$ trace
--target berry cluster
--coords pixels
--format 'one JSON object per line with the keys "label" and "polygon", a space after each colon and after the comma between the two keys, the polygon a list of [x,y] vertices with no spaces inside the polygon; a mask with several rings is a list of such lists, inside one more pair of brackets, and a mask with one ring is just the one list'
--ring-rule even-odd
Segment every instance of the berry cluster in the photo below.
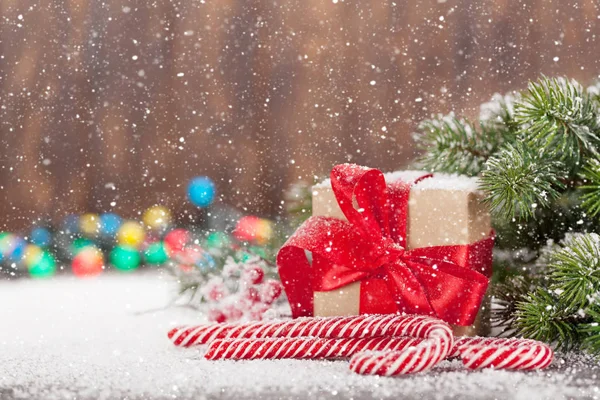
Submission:
{"label": "berry cluster", "polygon": [[[184,288],[188,288],[191,293],[190,302],[194,303],[207,313],[209,320],[215,322],[228,322],[261,320],[278,316],[286,303],[282,296],[283,288],[277,277],[275,269],[262,257],[247,252],[240,251],[226,254],[213,254],[208,268],[189,268],[190,262],[184,262],[176,263],[172,266]],[[199,252],[206,257],[207,252]]]}

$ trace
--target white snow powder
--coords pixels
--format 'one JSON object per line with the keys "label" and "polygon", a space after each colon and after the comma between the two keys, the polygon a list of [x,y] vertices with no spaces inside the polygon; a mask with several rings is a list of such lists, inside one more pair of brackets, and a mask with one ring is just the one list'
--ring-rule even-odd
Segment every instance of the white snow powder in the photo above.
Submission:
{"label": "white snow powder", "polygon": [[107,274],[96,279],[77,279],[73,277],[59,277],[45,281],[26,280],[0,283],[0,399],[149,399],[248,398],[298,398],[302,399],[333,398],[432,399],[441,398],[480,399],[506,398],[527,400],[591,397],[598,393],[597,364],[574,356],[562,363],[558,361],[549,371],[528,373],[498,371],[466,372],[458,361],[445,362],[430,373],[398,378],[388,378],[361,376],[350,372],[346,361],[273,360],[236,362],[232,361],[209,362],[202,358],[202,349],[176,349],[167,339],[166,332],[175,325],[206,322],[201,315],[186,309],[173,309],[137,315],[137,311],[153,309],[165,305],[177,286],[169,277],[163,278],[158,272],[127,275]]}
{"label": "white snow powder", "polygon": [[[421,190],[438,189],[449,190],[472,191],[477,191],[478,187],[478,179],[476,178],[453,174],[436,173],[431,177],[427,178],[420,181],[412,187],[412,190]],[[394,182],[400,179],[406,182],[413,182],[419,178],[428,174],[426,171],[406,170],[387,173],[383,174],[387,183]],[[331,187],[331,183],[330,179],[326,179],[313,186],[315,189]]]}

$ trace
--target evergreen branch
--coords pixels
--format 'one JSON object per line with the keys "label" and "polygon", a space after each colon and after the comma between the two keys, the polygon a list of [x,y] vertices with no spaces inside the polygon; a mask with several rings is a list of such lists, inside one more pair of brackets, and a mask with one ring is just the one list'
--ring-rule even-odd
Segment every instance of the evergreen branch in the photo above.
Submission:
{"label": "evergreen branch", "polygon": [[502,329],[500,335],[508,334],[516,328],[517,313],[517,304],[526,300],[528,295],[535,283],[533,279],[528,276],[521,275],[509,277],[503,282],[494,284],[491,289],[491,293],[493,297],[494,307],[492,308],[491,315],[492,326]]}
{"label": "evergreen branch", "polygon": [[551,289],[560,296],[561,304],[570,309],[578,310],[586,307],[590,299],[600,288],[600,270],[599,266],[600,250],[600,236],[594,233],[574,236],[562,249],[553,253],[547,268],[551,271],[550,278],[552,282]]}
{"label": "evergreen branch", "polygon": [[434,171],[471,175],[477,175],[487,159],[497,151],[505,139],[503,130],[481,124],[478,130],[471,122],[464,120],[460,120],[451,115],[423,121],[418,128],[420,133],[415,136],[419,148],[427,150],[420,160],[425,168]]}
{"label": "evergreen branch", "polygon": [[[555,344],[562,349],[577,348],[600,354],[600,242],[598,223],[592,217],[600,214],[600,84],[585,90],[573,80],[543,78],[528,85],[528,91],[516,100],[498,95],[481,107],[480,124],[476,125],[452,116],[423,122],[420,127],[421,135],[416,138],[425,153],[422,159],[426,167],[433,170],[473,175],[481,173],[480,185],[494,214],[500,247],[506,249],[512,256],[501,259],[506,266],[503,283],[493,283],[494,305],[492,319],[495,327],[501,327],[504,335],[521,335]],[[527,268],[528,274],[518,277],[507,277],[506,273],[517,270],[519,263]],[[544,242],[557,243],[538,253]],[[533,268],[532,262],[535,257],[540,257]]]}
{"label": "evergreen branch", "polygon": [[520,94],[507,94],[503,96],[497,93],[492,96],[491,101],[484,103],[480,106],[480,121],[486,125],[509,132],[510,132],[514,137],[519,129],[519,124],[515,121],[514,108],[515,101],[520,98]]}
{"label": "evergreen branch", "polygon": [[600,108],[600,81],[595,81],[592,85],[588,87],[586,91],[593,101],[597,102],[596,103],[597,108]]}
{"label": "evergreen branch", "polygon": [[[556,243],[556,249],[561,247],[557,244],[565,238],[565,234],[583,232],[596,232],[599,228],[597,220],[590,218],[581,206],[579,191],[567,189],[561,193],[559,197],[553,201],[548,208],[536,208],[534,217],[526,220],[507,219],[503,215],[496,213],[493,222],[496,233],[496,248],[512,251],[520,251],[524,248],[536,254],[538,249],[547,245],[549,241]],[[532,257],[540,257],[536,263],[535,271],[545,271],[549,261],[543,252]]]}
{"label": "evergreen branch", "polygon": [[579,187],[583,192],[581,198],[583,201],[582,205],[588,212],[591,216],[597,216],[600,212],[600,160],[595,158],[590,160],[584,168],[581,174],[585,181],[585,184]]}
{"label": "evergreen branch", "polygon": [[579,328],[580,333],[583,337],[583,347],[590,352],[596,354],[600,354],[600,310],[597,305],[595,307],[587,309],[586,313],[592,320],[592,321],[581,325],[580,330]]}
{"label": "evergreen branch", "polygon": [[547,208],[560,194],[559,190],[564,187],[560,180],[559,173],[562,164],[535,153],[526,145],[517,141],[514,145],[508,144],[498,155],[490,157],[485,164],[485,169],[481,174],[481,189],[487,193],[486,201],[491,207],[492,211],[509,219],[516,217],[527,219],[534,216],[536,208]]}
{"label": "evergreen branch", "polygon": [[529,141],[531,146],[538,147],[549,154],[559,157],[570,165],[580,162],[582,156],[596,153],[598,144],[600,144],[600,125],[598,119],[598,107],[588,93],[584,91],[580,85],[562,78],[558,79],[551,79],[544,77],[537,82],[529,83],[528,93],[515,106],[515,119],[523,128],[524,137]]}
{"label": "evergreen branch", "polygon": [[516,309],[514,323],[515,333],[531,338],[557,344],[559,348],[569,349],[577,346],[595,353],[600,353],[600,330],[598,326],[600,319],[600,310],[598,303],[600,292],[600,272],[598,259],[600,255],[600,236],[594,233],[567,235],[560,246],[552,246],[542,255],[548,262],[546,274],[549,280],[549,288],[539,287],[516,304]]}
{"label": "evergreen branch", "polygon": [[580,341],[580,336],[577,329],[576,320],[573,316],[571,311],[560,304],[556,296],[544,289],[539,288],[534,292],[529,294],[526,300],[517,303],[516,309],[516,326],[519,334],[525,337],[549,343],[556,343],[558,348],[569,349],[577,345]]}

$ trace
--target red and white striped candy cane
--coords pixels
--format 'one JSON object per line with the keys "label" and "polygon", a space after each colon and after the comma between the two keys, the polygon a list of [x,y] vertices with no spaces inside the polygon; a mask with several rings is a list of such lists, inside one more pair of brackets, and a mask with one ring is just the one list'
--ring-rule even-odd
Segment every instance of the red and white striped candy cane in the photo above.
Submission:
{"label": "red and white striped candy cane", "polygon": [[[381,343],[374,339],[382,337],[396,340],[394,349],[373,353],[358,353],[361,358],[351,361],[351,368],[361,374],[395,375],[413,373],[427,370],[446,358],[453,346],[453,337],[449,325],[440,320],[424,316],[369,315],[366,316],[301,319],[283,322],[265,323],[260,326],[255,323],[224,328],[219,332],[207,329],[200,331],[186,331],[187,336],[197,336],[196,340],[202,336],[224,336],[228,338],[242,338],[237,340],[213,340],[205,357],[210,359],[223,358],[316,358],[350,356],[358,350],[378,350],[374,343]],[[349,340],[337,342],[323,339],[370,339],[369,341],[355,342]],[[265,337],[287,339],[289,340],[263,339]],[[194,340],[186,340],[190,344]],[[348,346],[340,351],[344,345]]]}
{"label": "red and white striped candy cane", "polygon": [[217,339],[210,344],[205,356],[208,360],[227,359],[281,359],[285,358],[302,359],[316,359],[347,358],[359,352],[370,350],[375,351],[398,351],[410,346],[420,343],[422,339],[406,337],[349,338],[343,339],[319,338],[290,338],[283,337],[279,338],[239,339]]}
{"label": "red and white striped candy cane", "polygon": [[469,369],[493,368],[498,369],[521,370],[532,370],[543,369],[551,364],[553,357],[553,352],[550,347],[540,342],[534,341],[521,341],[517,340],[510,343],[494,343],[486,345],[478,344],[472,344],[461,347],[460,352],[460,356],[465,366]]}
{"label": "red and white striped candy cane", "polygon": [[531,339],[509,338],[483,337],[468,337],[464,336],[455,338],[454,347],[449,357],[460,357],[461,349],[465,349],[474,346],[503,346],[520,345],[539,344],[540,342]]}
{"label": "red and white striped candy cane", "polygon": [[427,321],[414,322],[419,326],[417,337],[424,339],[418,344],[399,351],[377,352],[365,352],[357,354],[350,359],[350,370],[361,374],[391,376],[407,374],[425,371],[436,365],[448,356],[453,347],[453,336],[450,328],[444,321],[431,319]]}
{"label": "red and white striped candy cane", "polygon": [[528,370],[546,368],[551,362],[554,354],[548,346],[534,340],[489,338],[457,338],[452,347],[453,337],[448,325],[439,320],[423,316],[373,315],[363,315],[350,317],[304,318],[293,320],[239,324],[221,324],[176,328],[170,331],[168,336],[175,345],[187,347],[200,344],[210,344],[205,357],[212,360],[221,359],[302,358],[306,359],[351,357],[351,370],[364,374],[395,375],[425,371],[447,357],[460,356],[468,369],[488,368]]}
{"label": "red and white striped candy cane", "polygon": [[[211,343],[205,355],[208,360],[227,359],[271,359],[292,358],[296,359],[347,358],[364,351],[399,351],[411,346],[416,346],[426,339],[403,337],[387,337],[352,339],[299,338],[231,339],[217,339]],[[470,354],[473,349],[479,349],[483,346],[503,350],[497,353],[483,352],[470,363],[465,358],[465,365],[470,369],[485,368],[531,370],[542,369],[548,366],[552,360],[553,354],[551,349],[537,341],[524,339],[480,338],[461,337],[456,339],[454,347],[448,357],[459,357],[461,353]],[[534,346],[533,359],[527,352]],[[507,356],[511,356],[510,362],[506,362]],[[535,346],[539,346],[539,351],[535,350]]]}
{"label": "red and white striped candy cane", "polygon": [[317,318],[300,318],[292,320],[257,322],[238,324],[218,324],[198,326],[187,326],[175,328],[169,332],[168,336],[175,346],[185,347],[206,344],[218,339],[245,338],[291,337],[349,338],[357,338],[387,336],[406,336],[419,337],[417,330],[423,329],[419,321],[439,321],[430,317],[425,316],[375,315],[362,315],[358,316]]}

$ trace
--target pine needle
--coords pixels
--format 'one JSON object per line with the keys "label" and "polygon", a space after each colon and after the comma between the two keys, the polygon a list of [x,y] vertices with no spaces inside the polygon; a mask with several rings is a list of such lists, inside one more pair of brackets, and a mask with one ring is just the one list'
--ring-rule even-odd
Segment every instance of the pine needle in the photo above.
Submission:
{"label": "pine needle", "polygon": [[531,147],[536,147],[549,154],[559,157],[571,165],[579,163],[583,156],[597,153],[597,147],[600,143],[600,125],[598,119],[598,106],[586,91],[576,82],[561,78],[551,79],[543,76],[539,81],[530,83],[527,94],[515,105],[515,120],[523,127],[524,137],[528,140]]}
{"label": "pine needle", "polygon": [[583,193],[581,197],[583,201],[582,206],[593,216],[597,216],[600,212],[600,160],[595,158],[588,161],[581,174],[584,179],[585,184],[579,187]]}
{"label": "pine needle", "polygon": [[518,142],[513,145],[509,144],[498,155],[490,157],[485,164],[485,169],[481,174],[481,187],[487,194],[486,202],[491,206],[492,211],[508,219],[516,217],[526,219],[533,217],[536,209],[548,207],[552,201],[559,197],[560,191],[564,186],[559,178],[562,164],[557,161],[541,157],[525,144]]}
{"label": "pine needle", "polygon": [[460,120],[451,115],[423,121],[419,126],[419,132],[415,137],[418,146],[426,151],[420,160],[425,168],[432,171],[463,174],[473,176],[480,172],[486,160],[493,154],[498,151],[499,147],[504,141],[505,132],[491,125],[481,125],[477,128],[474,124],[466,120]]}
{"label": "pine needle", "polygon": [[560,250],[553,253],[550,257],[548,268],[551,272],[550,278],[553,283],[550,288],[560,295],[561,302],[567,307],[576,310],[585,308],[589,302],[589,298],[600,290],[600,236],[594,233],[574,236],[569,244]]}
{"label": "pine needle", "polygon": [[526,300],[518,303],[516,313],[516,324],[519,333],[525,337],[549,343],[556,343],[557,347],[565,350],[573,348],[579,341],[579,337],[577,327],[574,323],[571,310],[565,309],[558,301],[556,296],[545,289],[539,288],[528,296]]}

